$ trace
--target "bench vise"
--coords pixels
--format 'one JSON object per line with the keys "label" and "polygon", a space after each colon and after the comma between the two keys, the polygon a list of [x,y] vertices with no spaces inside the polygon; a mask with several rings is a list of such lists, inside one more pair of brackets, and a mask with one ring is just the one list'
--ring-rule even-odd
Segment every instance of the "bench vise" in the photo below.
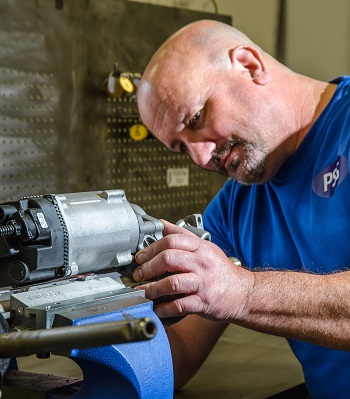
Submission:
{"label": "bench vise", "polygon": [[[0,293],[0,373],[6,389],[6,378],[12,371],[17,373],[15,358],[32,354],[45,358],[55,354],[69,357],[77,363],[83,372],[83,379],[74,395],[75,399],[103,398],[168,399],[173,398],[173,374],[171,353],[165,329],[153,310],[153,303],[145,298],[143,289],[135,289],[136,284],[132,279],[135,253],[163,237],[163,225],[161,221],[148,215],[138,206],[128,202],[122,189],[101,191],[27,197],[0,204],[0,284],[3,288]],[[201,217],[198,213],[178,222],[204,239],[211,239],[203,229]],[[57,391],[46,394],[48,399],[56,399],[67,397]],[[104,381],[97,385],[94,381]]]}

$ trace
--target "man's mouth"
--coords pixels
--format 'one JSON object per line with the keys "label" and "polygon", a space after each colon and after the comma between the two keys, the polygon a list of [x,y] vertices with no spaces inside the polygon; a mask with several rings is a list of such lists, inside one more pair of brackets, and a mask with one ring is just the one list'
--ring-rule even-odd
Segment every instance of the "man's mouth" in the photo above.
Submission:
{"label": "man's mouth", "polygon": [[221,173],[227,174],[229,170],[234,172],[238,168],[239,162],[237,155],[232,152],[238,144],[245,145],[241,140],[232,140],[217,150],[213,154],[212,161],[214,165],[216,170]]}

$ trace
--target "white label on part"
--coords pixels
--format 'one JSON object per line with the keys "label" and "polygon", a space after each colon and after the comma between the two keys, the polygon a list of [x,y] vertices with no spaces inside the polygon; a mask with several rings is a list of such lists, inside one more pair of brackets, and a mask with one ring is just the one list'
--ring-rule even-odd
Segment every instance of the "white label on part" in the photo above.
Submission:
{"label": "white label on part", "polygon": [[48,225],[46,221],[43,213],[37,213],[37,216],[40,224],[42,228],[48,228]]}
{"label": "white label on part", "polygon": [[167,169],[167,183],[168,187],[179,187],[188,186],[189,184],[189,168],[171,168]]}

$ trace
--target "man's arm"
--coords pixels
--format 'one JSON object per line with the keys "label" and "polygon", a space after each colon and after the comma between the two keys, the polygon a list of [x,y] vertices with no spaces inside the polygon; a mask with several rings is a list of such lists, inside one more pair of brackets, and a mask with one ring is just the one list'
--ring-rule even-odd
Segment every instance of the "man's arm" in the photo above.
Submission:
{"label": "man's arm", "polygon": [[137,281],[148,280],[170,273],[166,278],[143,285],[147,298],[154,299],[167,295],[182,294],[182,297],[156,306],[155,311],[161,317],[171,317],[195,313],[209,319],[238,324],[258,331],[301,340],[333,348],[350,350],[350,271],[342,272],[326,275],[319,275],[296,272],[273,271],[253,272],[233,264],[217,246],[210,242],[202,240],[178,226],[165,223],[164,238],[138,253],[136,259],[140,266],[134,273],[134,277]]}
{"label": "man's arm", "polygon": [[271,334],[302,340],[336,349],[350,350],[350,271],[324,275],[319,275],[297,272],[266,271],[254,273],[255,279],[254,287],[248,297],[244,316],[235,320],[236,324]]}
{"label": "man's arm", "polygon": [[195,315],[189,315],[177,323],[167,327],[167,332],[173,358],[175,390],[179,389],[183,386],[193,377],[210,353],[217,341],[228,325],[227,323],[214,322]]}

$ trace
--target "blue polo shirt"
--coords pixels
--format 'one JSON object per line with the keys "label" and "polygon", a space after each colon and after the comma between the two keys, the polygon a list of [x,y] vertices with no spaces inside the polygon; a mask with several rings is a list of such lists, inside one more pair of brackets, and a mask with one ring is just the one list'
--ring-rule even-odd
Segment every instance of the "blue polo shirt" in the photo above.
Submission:
{"label": "blue polo shirt", "polygon": [[[211,233],[213,241],[230,256],[235,256],[252,270],[272,269],[277,270],[292,270],[310,273],[325,274],[350,269],[350,187],[349,164],[350,126],[350,77],[341,77],[332,82],[339,84],[330,102],[312,127],[295,153],[282,167],[273,179],[262,185],[244,186],[232,180],[228,181],[208,206],[203,216],[205,229]],[[302,365],[308,390],[313,399],[350,398],[350,352],[330,349],[295,340],[289,340],[290,346]]]}

